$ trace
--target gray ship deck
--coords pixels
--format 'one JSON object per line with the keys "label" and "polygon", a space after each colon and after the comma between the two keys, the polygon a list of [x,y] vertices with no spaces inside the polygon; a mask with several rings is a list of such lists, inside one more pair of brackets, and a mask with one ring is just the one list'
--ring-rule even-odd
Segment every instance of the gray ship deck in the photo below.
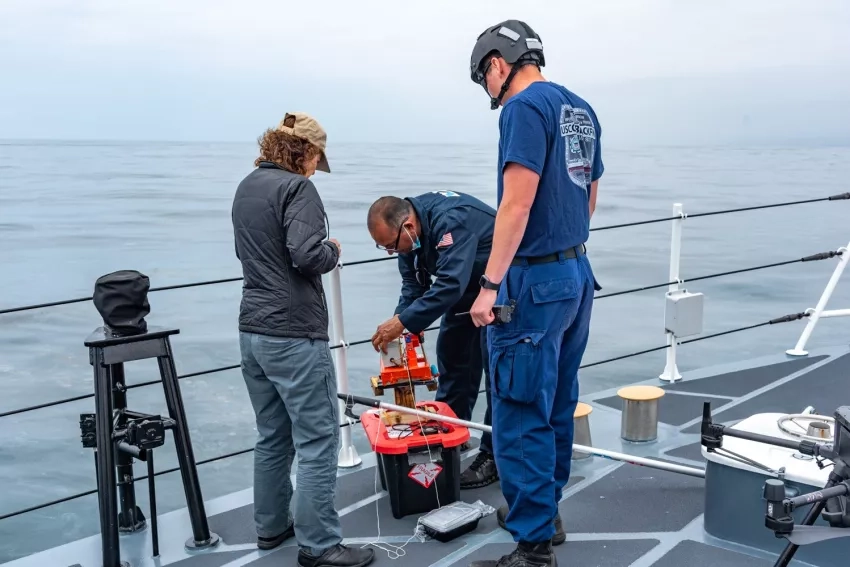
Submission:
{"label": "gray ship deck", "polygon": [[[770,567],[786,541],[776,539],[776,554],[768,553],[715,539],[703,531],[704,480],[600,458],[573,461],[573,477],[560,505],[568,542],[555,548],[560,566],[594,567]],[[850,350],[841,348],[816,352],[796,360],[782,355],[758,359],[747,364],[726,365],[687,374],[684,382],[663,386],[667,393],[660,401],[658,442],[632,445],[620,440],[620,401],[613,389],[581,398],[595,408],[590,417],[593,443],[596,447],[700,467],[706,465],[700,451],[698,432],[703,400],[711,400],[715,421],[730,424],[758,412],[798,413],[811,404],[819,413],[831,415],[837,405],[850,402]],[[337,497],[346,544],[365,545],[375,541],[404,546],[403,558],[391,559],[386,551],[377,548],[375,566],[462,566],[477,558],[496,558],[514,548],[510,535],[499,527],[493,514],[482,519],[475,531],[448,543],[412,539],[418,515],[393,519],[388,499],[376,478],[374,454],[366,454],[359,469],[340,470]],[[189,554],[182,545],[191,533],[185,509],[161,516],[159,524],[161,557],[153,559],[149,529],[121,538],[122,558],[135,567],[217,567],[297,565],[294,539],[272,551],[257,551],[252,518],[252,490],[246,490],[207,502],[210,527],[223,541],[214,549]],[[94,536],[8,563],[8,567],[100,567],[100,539]],[[484,488],[460,492],[464,502],[480,500],[496,508],[503,502],[498,483]],[[464,455],[467,463],[477,453],[474,448]],[[850,538],[841,541],[850,557]],[[763,515],[751,519],[763,527]],[[641,383],[658,385],[656,378]],[[792,565],[807,565],[796,560]]]}

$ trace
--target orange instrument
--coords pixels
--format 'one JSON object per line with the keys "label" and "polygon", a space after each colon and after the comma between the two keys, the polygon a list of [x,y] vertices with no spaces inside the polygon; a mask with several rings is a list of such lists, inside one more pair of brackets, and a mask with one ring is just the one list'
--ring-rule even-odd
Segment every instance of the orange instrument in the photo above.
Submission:
{"label": "orange instrument", "polygon": [[[387,346],[387,353],[381,353],[381,364],[380,375],[371,378],[371,383],[374,394],[378,396],[383,395],[385,388],[394,388],[395,404],[412,408],[416,408],[416,402],[414,390],[414,386],[426,386],[429,391],[435,391],[438,386],[437,382],[438,372],[436,366],[428,364],[423,344],[424,334],[405,333]],[[398,412],[388,412],[385,420],[388,424],[417,422],[419,418],[408,414],[404,415]]]}

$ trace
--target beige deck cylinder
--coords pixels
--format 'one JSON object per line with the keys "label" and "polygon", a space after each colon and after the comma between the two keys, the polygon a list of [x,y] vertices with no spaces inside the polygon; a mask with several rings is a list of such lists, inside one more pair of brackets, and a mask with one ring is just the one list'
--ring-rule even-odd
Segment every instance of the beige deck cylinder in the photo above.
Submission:
{"label": "beige deck cylinder", "polygon": [[621,439],[632,442],[649,442],[657,439],[658,423],[658,404],[660,399],[665,393],[663,389],[653,386],[631,386],[620,389],[617,394],[623,401],[621,420]]}

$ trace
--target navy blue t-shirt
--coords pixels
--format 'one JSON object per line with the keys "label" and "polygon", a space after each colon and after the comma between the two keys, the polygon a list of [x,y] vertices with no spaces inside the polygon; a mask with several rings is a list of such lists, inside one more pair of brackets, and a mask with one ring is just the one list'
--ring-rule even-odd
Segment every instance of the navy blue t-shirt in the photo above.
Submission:
{"label": "navy blue t-shirt", "polygon": [[595,113],[588,103],[564,87],[551,82],[541,81],[532,84],[509,100],[502,109],[499,121],[500,135],[499,145],[497,202],[501,204],[503,193],[503,173],[506,163],[515,162],[534,171],[541,176],[525,232],[515,256],[543,256],[585,243],[589,235],[589,199],[591,182],[600,178],[604,170],[600,144],[601,129]]}

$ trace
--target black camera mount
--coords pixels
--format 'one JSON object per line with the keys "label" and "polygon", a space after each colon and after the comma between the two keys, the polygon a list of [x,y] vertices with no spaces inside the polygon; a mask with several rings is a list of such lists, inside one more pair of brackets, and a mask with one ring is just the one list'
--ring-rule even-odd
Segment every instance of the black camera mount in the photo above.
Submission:
{"label": "black camera mount", "polygon": [[[125,335],[105,326],[94,331],[85,341],[94,371],[95,413],[80,414],[81,439],[83,447],[94,449],[100,515],[103,567],[128,567],[120,558],[119,532],[130,533],[144,529],[147,520],[136,503],[133,470],[134,459],[146,462],[150,502],[151,532],[154,556],[159,555],[153,460],[153,450],[165,444],[167,430],[172,430],[192,529],[192,536],[186,542],[187,549],[193,550],[215,546],[221,538],[210,531],[204,507],[186,416],[174,363],[170,337],[179,333],[178,329],[147,327],[143,332]],[[157,359],[169,417],[136,412],[127,408],[127,388],[123,363],[152,358]]]}
{"label": "black camera mount", "polygon": [[[787,497],[784,479],[784,468],[774,472],[779,478],[767,480],[764,486],[764,498],[766,502],[765,526],[772,530],[777,538],[786,538],[789,542],[775,563],[773,567],[787,567],[800,545],[805,545],[834,538],[850,536],[850,488],[850,406],[841,406],[834,412],[835,426],[833,443],[819,444],[808,440],[796,441],[743,431],[712,422],[710,402],[705,402],[701,427],[701,443],[710,453],[722,448],[723,437],[728,436],[794,450],[815,458],[820,468],[826,468],[822,461],[829,460],[833,468],[823,489],[794,497]],[[795,509],[808,505],[813,505],[800,524],[796,524],[791,514]],[[831,527],[818,527],[812,526],[820,515]],[[742,461],[759,467],[759,464],[742,457]]]}

